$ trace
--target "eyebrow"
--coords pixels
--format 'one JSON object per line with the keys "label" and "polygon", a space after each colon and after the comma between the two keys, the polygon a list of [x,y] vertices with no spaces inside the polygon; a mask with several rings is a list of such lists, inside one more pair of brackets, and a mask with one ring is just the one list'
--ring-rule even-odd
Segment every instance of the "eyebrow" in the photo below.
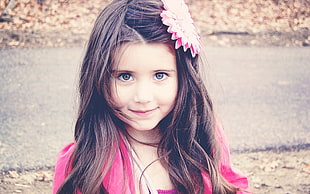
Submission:
{"label": "eyebrow", "polygon": [[[157,70],[152,71],[154,72],[176,72],[176,70],[172,69],[159,69]],[[121,72],[128,73],[132,73],[135,71],[125,70],[120,69],[118,70],[112,70],[112,73],[117,73]]]}
{"label": "eyebrow", "polygon": [[133,71],[125,70],[112,70],[112,73],[117,73],[121,72],[126,73],[133,73]]}
{"label": "eyebrow", "polygon": [[160,69],[158,70],[153,71],[155,72],[176,72],[176,70],[172,69]]}

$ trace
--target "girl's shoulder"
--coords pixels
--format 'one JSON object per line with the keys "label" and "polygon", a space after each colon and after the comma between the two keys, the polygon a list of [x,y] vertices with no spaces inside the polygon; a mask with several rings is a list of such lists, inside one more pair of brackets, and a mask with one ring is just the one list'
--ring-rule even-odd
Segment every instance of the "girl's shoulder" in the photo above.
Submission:
{"label": "girl's shoulder", "polygon": [[55,168],[58,169],[65,169],[70,158],[70,157],[72,154],[74,150],[76,144],[77,143],[73,142],[67,145],[58,152],[56,159],[56,163]]}
{"label": "girl's shoulder", "polygon": [[74,141],[63,148],[58,152],[55,167],[54,176],[53,189],[53,193],[56,193],[58,189],[63,182],[70,169],[67,168],[67,165],[76,145]]}
{"label": "girl's shoulder", "polygon": [[77,143],[73,142],[67,145],[58,152],[56,159],[56,166],[54,167],[59,167],[60,165],[63,166],[61,165],[66,165],[70,158],[70,157],[72,154],[74,150],[76,144]]}
{"label": "girl's shoulder", "polygon": [[60,150],[57,155],[57,159],[60,158],[66,157],[71,155],[73,151],[76,144],[75,142],[72,142],[70,143]]}

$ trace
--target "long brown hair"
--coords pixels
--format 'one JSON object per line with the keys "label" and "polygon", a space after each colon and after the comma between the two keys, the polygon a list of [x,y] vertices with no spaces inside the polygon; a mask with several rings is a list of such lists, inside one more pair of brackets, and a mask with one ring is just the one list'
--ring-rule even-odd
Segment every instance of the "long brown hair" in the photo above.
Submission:
{"label": "long brown hair", "polygon": [[[81,68],[79,84],[79,107],[78,116],[75,127],[75,136],[76,146],[68,164],[69,174],[59,189],[57,193],[74,193],[78,190],[84,193],[108,193],[101,183],[113,161],[119,141],[119,134],[123,124],[117,117],[111,101],[110,88],[110,76],[113,58],[113,54],[121,44],[128,42],[164,43],[173,47],[175,43],[171,39],[166,26],[162,24],[160,16],[163,6],[161,0],[114,0],[101,12],[96,21],[89,41],[87,50]],[[161,156],[161,161],[168,171],[171,180],[179,193],[204,193],[202,171],[209,174],[212,184],[213,193],[236,193],[236,189],[223,178],[219,171],[219,160],[218,145],[215,135],[215,121],[212,103],[205,86],[200,75],[200,69],[201,61],[199,56],[192,57],[190,51],[185,52],[182,48],[175,50],[176,54],[178,74],[178,94],[174,109],[159,124],[161,130],[162,138],[158,146],[158,155]]]}

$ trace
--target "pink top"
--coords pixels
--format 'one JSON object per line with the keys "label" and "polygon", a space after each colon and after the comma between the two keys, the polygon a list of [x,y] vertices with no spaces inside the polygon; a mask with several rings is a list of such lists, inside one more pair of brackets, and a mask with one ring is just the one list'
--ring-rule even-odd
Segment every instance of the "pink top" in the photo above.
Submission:
{"label": "pink top", "polygon": [[[124,184],[123,180],[118,177],[133,177],[132,166],[131,167],[130,157],[125,144],[123,141],[120,141],[119,149],[114,160],[111,168],[108,172],[103,181],[104,187],[112,194],[116,194],[121,193],[130,194],[135,193],[135,187],[133,178],[129,178],[128,182]],[[224,136],[222,126],[217,122],[217,133],[216,133],[219,143],[221,146],[221,154],[220,164],[219,168],[220,172],[226,180],[241,190],[236,193],[241,194],[251,193],[249,189],[248,182],[247,178],[237,171],[232,169],[231,165],[229,149],[227,143],[226,139]],[[55,194],[69,172],[66,172],[66,166],[73,151],[76,143],[71,143],[60,151],[57,156],[57,161],[55,167],[54,179],[53,188],[53,194]],[[207,173],[202,172],[202,175],[204,183],[204,194],[212,194],[212,187],[211,182]],[[175,194],[178,193],[174,190],[158,190],[157,192],[160,194]],[[118,186],[122,184],[125,188]]]}

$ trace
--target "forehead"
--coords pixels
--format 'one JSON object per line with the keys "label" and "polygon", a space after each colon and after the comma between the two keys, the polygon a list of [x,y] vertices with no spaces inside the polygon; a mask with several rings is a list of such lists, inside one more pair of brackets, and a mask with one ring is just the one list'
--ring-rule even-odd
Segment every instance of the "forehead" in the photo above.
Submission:
{"label": "forehead", "polygon": [[176,69],[176,59],[174,49],[169,46],[165,44],[159,43],[140,43],[130,44],[128,43],[121,46],[116,51],[114,55],[113,69],[128,70],[134,70],[132,69],[140,70],[147,67],[152,69],[153,68],[158,69],[165,68]]}

